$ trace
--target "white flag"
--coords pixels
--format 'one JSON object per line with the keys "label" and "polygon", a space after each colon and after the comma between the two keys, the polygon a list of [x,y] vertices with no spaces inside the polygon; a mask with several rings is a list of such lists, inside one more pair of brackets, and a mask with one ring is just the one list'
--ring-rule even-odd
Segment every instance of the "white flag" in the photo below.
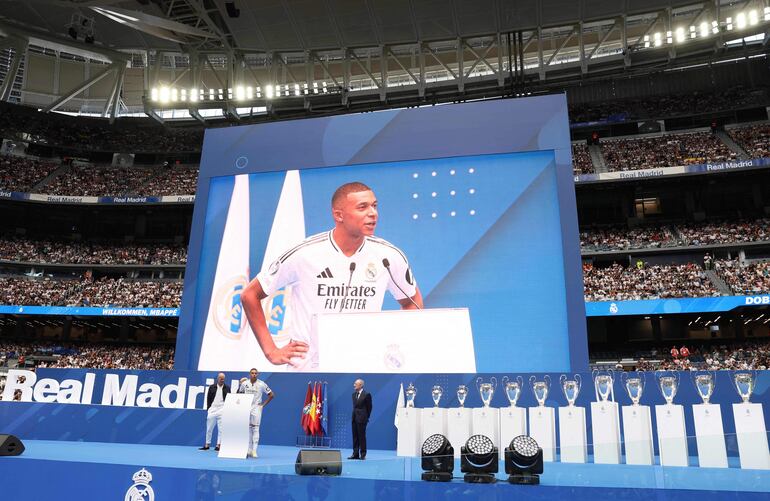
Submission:
{"label": "white flag", "polygon": [[403,384],[402,382],[401,384],[396,406],[396,411],[394,420],[394,424],[397,429],[398,427],[398,413],[399,409],[405,407],[405,400]]}

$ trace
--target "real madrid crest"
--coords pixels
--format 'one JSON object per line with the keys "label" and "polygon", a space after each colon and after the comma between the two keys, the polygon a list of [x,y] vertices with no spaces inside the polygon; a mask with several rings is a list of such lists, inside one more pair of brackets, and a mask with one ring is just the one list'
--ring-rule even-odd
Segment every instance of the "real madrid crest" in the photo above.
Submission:
{"label": "real madrid crest", "polygon": [[149,485],[152,480],[152,474],[144,468],[136,472],[132,477],[134,483],[126,492],[124,500],[127,501],[154,501],[154,489]]}
{"label": "real madrid crest", "polygon": [[396,344],[391,344],[386,347],[386,351],[384,355],[384,362],[386,367],[391,370],[399,370],[403,365],[405,361],[403,352],[401,350],[400,345]]}
{"label": "real madrid crest", "polygon": [[367,265],[367,266],[364,273],[365,275],[365,280],[368,281],[375,281],[377,277],[378,272],[375,264],[371,262]]}
{"label": "real madrid crest", "polygon": [[241,295],[243,291],[248,285],[248,281],[246,275],[237,275],[223,282],[218,288],[214,297],[213,306],[210,311],[215,326],[222,335],[230,339],[239,340],[244,331],[247,323],[243,311],[241,300]]}

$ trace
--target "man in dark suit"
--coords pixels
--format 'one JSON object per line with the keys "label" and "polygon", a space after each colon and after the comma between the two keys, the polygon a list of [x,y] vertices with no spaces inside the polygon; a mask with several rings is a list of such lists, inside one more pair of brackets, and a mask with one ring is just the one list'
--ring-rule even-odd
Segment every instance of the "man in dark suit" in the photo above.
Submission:
{"label": "man in dark suit", "polygon": [[364,460],[367,452],[366,437],[366,428],[372,409],[372,401],[371,394],[364,390],[364,381],[361,379],[357,379],[354,384],[354,392],[352,396],[353,407],[352,418],[353,448],[353,454],[347,459],[359,459]]}
{"label": "man in dark suit", "polygon": [[214,450],[219,451],[222,437],[221,423],[222,417],[221,417],[226,395],[230,393],[230,387],[225,384],[225,373],[218,373],[217,382],[208,387],[206,404],[207,412],[207,422],[205,444],[199,450],[209,450],[214,427],[217,426],[217,444]]}

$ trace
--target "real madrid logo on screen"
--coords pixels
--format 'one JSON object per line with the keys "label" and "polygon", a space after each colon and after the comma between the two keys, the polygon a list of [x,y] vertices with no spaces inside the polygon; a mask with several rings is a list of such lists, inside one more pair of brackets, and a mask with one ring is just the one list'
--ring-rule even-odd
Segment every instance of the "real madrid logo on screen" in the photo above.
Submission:
{"label": "real madrid logo on screen", "polygon": [[215,306],[212,310],[214,323],[219,332],[230,339],[240,339],[246,325],[246,319],[244,315],[241,300],[241,295],[248,283],[246,276],[238,275],[228,280],[216,290]]}
{"label": "real madrid logo on screen", "polygon": [[126,492],[124,500],[127,501],[154,501],[154,490],[149,484],[152,480],[152,473],[143,468],[137,472],[131,477],[134,483]]}
{"label": "real madrid logo on screen", "polygon": [[288,310],[291,306],[291,285],[280,289],[263,301],[265,316],[268,329],[277,345],[281,345],[289,341],[290,337],[288,332],[289,322]]}
{"label": "real madrid logo on screen", "polygon": [[372,281],[376,281],[377,275],[377,268],[375,264],[371,262],[369,262],[365,270],[365,279],[370,282]]}

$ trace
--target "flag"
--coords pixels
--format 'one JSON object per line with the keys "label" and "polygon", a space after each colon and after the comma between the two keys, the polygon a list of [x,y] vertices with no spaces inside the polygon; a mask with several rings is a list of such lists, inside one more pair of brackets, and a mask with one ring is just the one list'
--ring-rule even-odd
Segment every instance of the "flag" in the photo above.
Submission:
{"label": "flag", "polygon": [[318,423],[317,418],[317,401],[316,388],[318,383],[314,381],[313,385],[312,396],[309,413],[308,426],[310,435],[316,435]]}
{"label": "flag", "polygon": [[401,383],[400,388],[399,394],[397,399],[396,410],[394,420],[394,424],[397,429],[398,427],[398,410],[405,407],[405,401],[403,383]]}
{"label": "flag", "polygon": [[321,427],[323,435],[328,435],[328,417],[329,413],[328,404],[328,383],[324,382],[322,389],[322,414]]}
{"label": "flag", "polygon": [[312,393],[311,384],[309,381],[305,399],[302,410],[301,421],[301,426],[307,436],[310,434],[309,429],[309,414],[311,405],[312,397]]}

